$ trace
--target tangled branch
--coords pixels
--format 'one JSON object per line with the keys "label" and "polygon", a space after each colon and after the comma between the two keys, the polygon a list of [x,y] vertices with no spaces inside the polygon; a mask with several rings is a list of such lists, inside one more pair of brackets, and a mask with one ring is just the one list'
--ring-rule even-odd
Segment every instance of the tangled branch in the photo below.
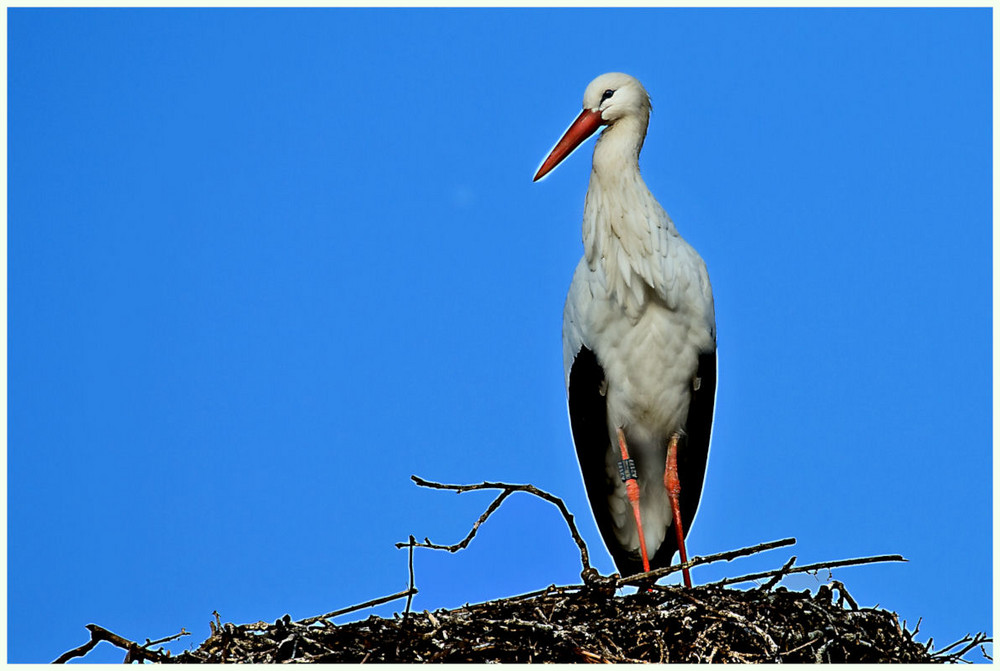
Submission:
{"label": "tangled branch", "polygon": [[720,561],[729,561],[733,559],[795,544],[796,538],[785,538],[748,547],[719,553],[703,557],[697,556],[686,562],[618,579],[618,586],[637,585],[655,581],[686,568],[713,563]]}
{"label": "tangled branch", "polygon": [[943,663],[953,663],[964,661],[963,657],[974,648],[981,647],[981,652],[986,659],[992,661],[992,657],[986,653],[984,645],[993,642],[992,638],[983,633],[977,633],[974,636],[967,634],[961,639],[931,654],[934,661],[939,661]]}
{"label": "tangled branch", "polygon": [[780,569],[750,574],[732,578],[728,578],[712,583],[712,586],[723,586],[779,576],[783,576],[795,573],[811,572],[820,570],[859,565],[882,562],[906,562],[907,560],[899,555],[881,555],[876,556],[816,563],[793,568],[788,564]]}
{"label": "tangled branch", "polygon": [[529,484],[515,484],[486,482],[470,485],[454,485],[432,482],[412,474],[411,479],[419,486],[436,489],[455,491],[458,495],[465,492],[489,489],[498,489],[503,490],[491,503],[475,523],[464,539],[452,545],[433,544],[426,536],[423,543],[396,543],[397,550],[407,546],[443,550],[453,553],[465,548],[475,536],[479,528],[500,506],[509,496],[516,492],[524,492],[543,499],[556,506],[562,515],[579,550],[584,572],[591,570],[588,549],[575,524],[574,517],[569,511],[562,499]]}
{"label": "tangled branch", "polygon": [[82,657],[91,651],[99,642],[104,641],[128,651],[124,662],[139,661],[161,662],[170,656],[170,652],[162,650],[162,647],[151,651],[150,646],[162,644],[191,634],[183,629],[177,634],[152,641],[147,638],[146,643],[141,645],[118,635],[95,624],[89,624],[85,626],[91,632],[91,638],[87,643],[63,653],[53,663],[65,663],[76,657]]}

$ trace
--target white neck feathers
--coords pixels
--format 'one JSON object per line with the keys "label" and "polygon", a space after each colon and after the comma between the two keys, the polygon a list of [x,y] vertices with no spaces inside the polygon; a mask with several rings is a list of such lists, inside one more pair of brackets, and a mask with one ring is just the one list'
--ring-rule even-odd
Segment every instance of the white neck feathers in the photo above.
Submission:
{"label": "white neck feathers", "polygon": [[669,304],[674,302],[670,289],[673,282],[673,270],[666,262],[673,239],[679,239],[673,223],[652,195],[640,175],[638,161],[648,121],[648,113],[643,117],[623,117],[605,130],[596,143],[593,159],[593,169],[584,210],[583,229],[585,257],[590,268],[605,278],[607,292],[622,305],[630,316],[638,317],[650,297],[648,293],[651,289]]}

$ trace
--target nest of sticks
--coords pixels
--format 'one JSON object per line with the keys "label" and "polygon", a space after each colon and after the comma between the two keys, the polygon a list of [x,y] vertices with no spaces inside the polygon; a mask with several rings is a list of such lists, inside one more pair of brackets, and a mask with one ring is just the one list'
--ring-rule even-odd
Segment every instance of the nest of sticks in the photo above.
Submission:
{"label": "nest of sticks", "polygon": [[[102,640],[126,650],[125,662],[193,663],[422,662],[793,662],[958,662],[976,648],[989,660],[985,645],[993,640],[984,634],[969,635],[939,650],[915,641],[920,623],[911,631],[889,610],[859,607],[841,582],[832,579],[814,593],[789,591],[779,584],[788,574],[885,561],[906,561],[897,554],[795,566],[795,556],[773,571],[740,576],[692,588],[656,585],[654,581],[682,569],[677,565],[634,576],[601,576],[590,566],[587,549],[561,499],[532,486],[485,482],[477,485],[443,485],[413,477],[418,485],[461,492],[488,489],[502,490],[462,541],[451,546],[413,539],[396,545],[409,550],[410,587],[403,592],[295,622],[288,615],[276,621],[238,625],[211,621],[211,636],[197,647],[173,656],[162,644],[191,634],[182,629],[179,634],[141,644],[90,624],[91,641],[62,655],[57,663],[85,655]],[[530,493],[558,506],[581,553],[583,584],[548,588],[530,593],[449,610],[411,612],[412,597],[416,592],[412,558],[415,547],[457,551],[467,546],[483,522],[514,492]],[[374,617],[338,626],[332,618],[405,597],[406,608],[391,618]],[[786,539],[690,560],[687,567],[731,559],[794,544],[794,539]],[[757,582],[752,589],[732,589],[729,585]],[[639,588],[634,594],[620,594],[626,585]]]}

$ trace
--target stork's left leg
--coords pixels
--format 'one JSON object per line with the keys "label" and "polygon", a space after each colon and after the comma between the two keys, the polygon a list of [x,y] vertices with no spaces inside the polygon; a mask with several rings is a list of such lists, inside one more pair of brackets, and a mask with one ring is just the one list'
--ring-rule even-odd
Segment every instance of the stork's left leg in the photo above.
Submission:
{"label": "stork's left leg", "polygon": [[627,497],[632,507],[639,541],[641,558],[644,572],[649,572],[650,568],[640,510],[640,493],[633,461],[629,457],[628,450],[623,430],[620,426],[617,430],[617,435],[621,456],[619,467],[621,477],[626,486]]}
{"label": "stork's left leg", "polygon": [[[687,563],[687,556],[679,504],[680,486],[677,470],[677,452],[679,435],[675,432],[669,441],[664,478],[664,482],[670,503],[681,563]],[[692,584],[688,568],[682,569],[685,586],[691,588]]]}

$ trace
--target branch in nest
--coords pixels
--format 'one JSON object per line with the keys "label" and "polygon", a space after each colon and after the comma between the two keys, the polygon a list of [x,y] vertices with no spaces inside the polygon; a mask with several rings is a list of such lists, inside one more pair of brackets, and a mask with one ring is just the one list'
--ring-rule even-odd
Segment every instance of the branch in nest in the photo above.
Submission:
{"label": "branch in nest", "polygon": [[304,625],[308,625],[359,610],[375,606],[405,597],[409,597],[418,592],[413,587],[398,593],[370,600],[356,605],[297,621],[298,624]]}
{"label": "branch in nest", "polygon": [[883,562],[906,562],[907,560],[899,555],[882,555],[876,556],[816,563],[793,568],[787,565],[780,569],[750,574],[732,578],[728,578],[709,584],[718,587],[772,577],[778,574],[783,576],[788,574],[814,571],[818,570]]}
{"label": "branch in nest", "polygon": [[762,591],[767,591],[779,583],[788,573],[797,559],[797,557],[793,555],[769,581],[762,586]]}
{"label": "branch in nest", "polygon": [[448,551],[454,553],[468,546],[480,527],[499,507],[507,497],[516,492],[523,492],[533,495],[551,503],[558,508],[569,528],[571,534],[578,547],[584,572],[591,571],[588,549],[577,529],[573,516],[568,510],[563,500],[530,484],[517,484],[486,482],[470,485],[458,485],[444,484],[425,480],[413,474],[410,478],[419,486],[437,489],[450,490],[460,494],[465,492],[488,489],[498,489],[502,490],[476,522],[463,540],[452,545],[444,545],[433,543],[427,538],[421,543],[396,543],[397,550],[406,547],[421,547]]}
{"label": "branch in nest", "polygon": [[416,593],[413,563],[413,549],[416,543],[414,536],[411,534],[409,537],[409,554],[408,558],[409,578],[409,594],[407,598],[406,606],[404,614],[404,618],[408,617],[411,607],[413,595]]}
{"label": "branch in nest", "polygon": [[[983,633],[978,633],[974,636],[966,635],[961,639],[931,654],[931,657],[936,661],[947,663],[952,663],[963,661],[963,656],[975,647],[994,642],[992,638]],[[985,649],[981,650],[985,657],[991,660],[990,656],[986,654]],[[953,652],[947,652],[959,646],[964,646]]]}
{"label": "branch in nest", "polygon": [[845,601],[846,601],[853,611],[859,610],[858,604],[848,592],[842,582],[834,579],[830,584],[832,588],[837,590],[839,594],[837,605],[842,608]]}
{"label": "branch in nest", "polygon": [[618,580],[618,586],[637,585],[658,580],[661,578],[686,568],[722,561],[729,561],[733,559],[795,544],[796,538],[785,538],[748,547],[719,553],[703,557],[697,556],[685,563],[673,565],[659,569],[622,578]]}
{"label": "branch in nest", "polygon": [[125,662],[138,661],[142,662],[147,661],[155,662],[160,661],[170,654],[160,649],[150,651],[149,646],[171,641],[191,634],[183,629],[177,634],[153,641],[148,640],[142,645],[113,633],[95,624],[89,624],[85,626],[91,632],[91,640],[84,644],[60,655],[53,663],[65,663],[71,659],[87,654],[101,641],[106,641],[122,649],[127,651]]}

